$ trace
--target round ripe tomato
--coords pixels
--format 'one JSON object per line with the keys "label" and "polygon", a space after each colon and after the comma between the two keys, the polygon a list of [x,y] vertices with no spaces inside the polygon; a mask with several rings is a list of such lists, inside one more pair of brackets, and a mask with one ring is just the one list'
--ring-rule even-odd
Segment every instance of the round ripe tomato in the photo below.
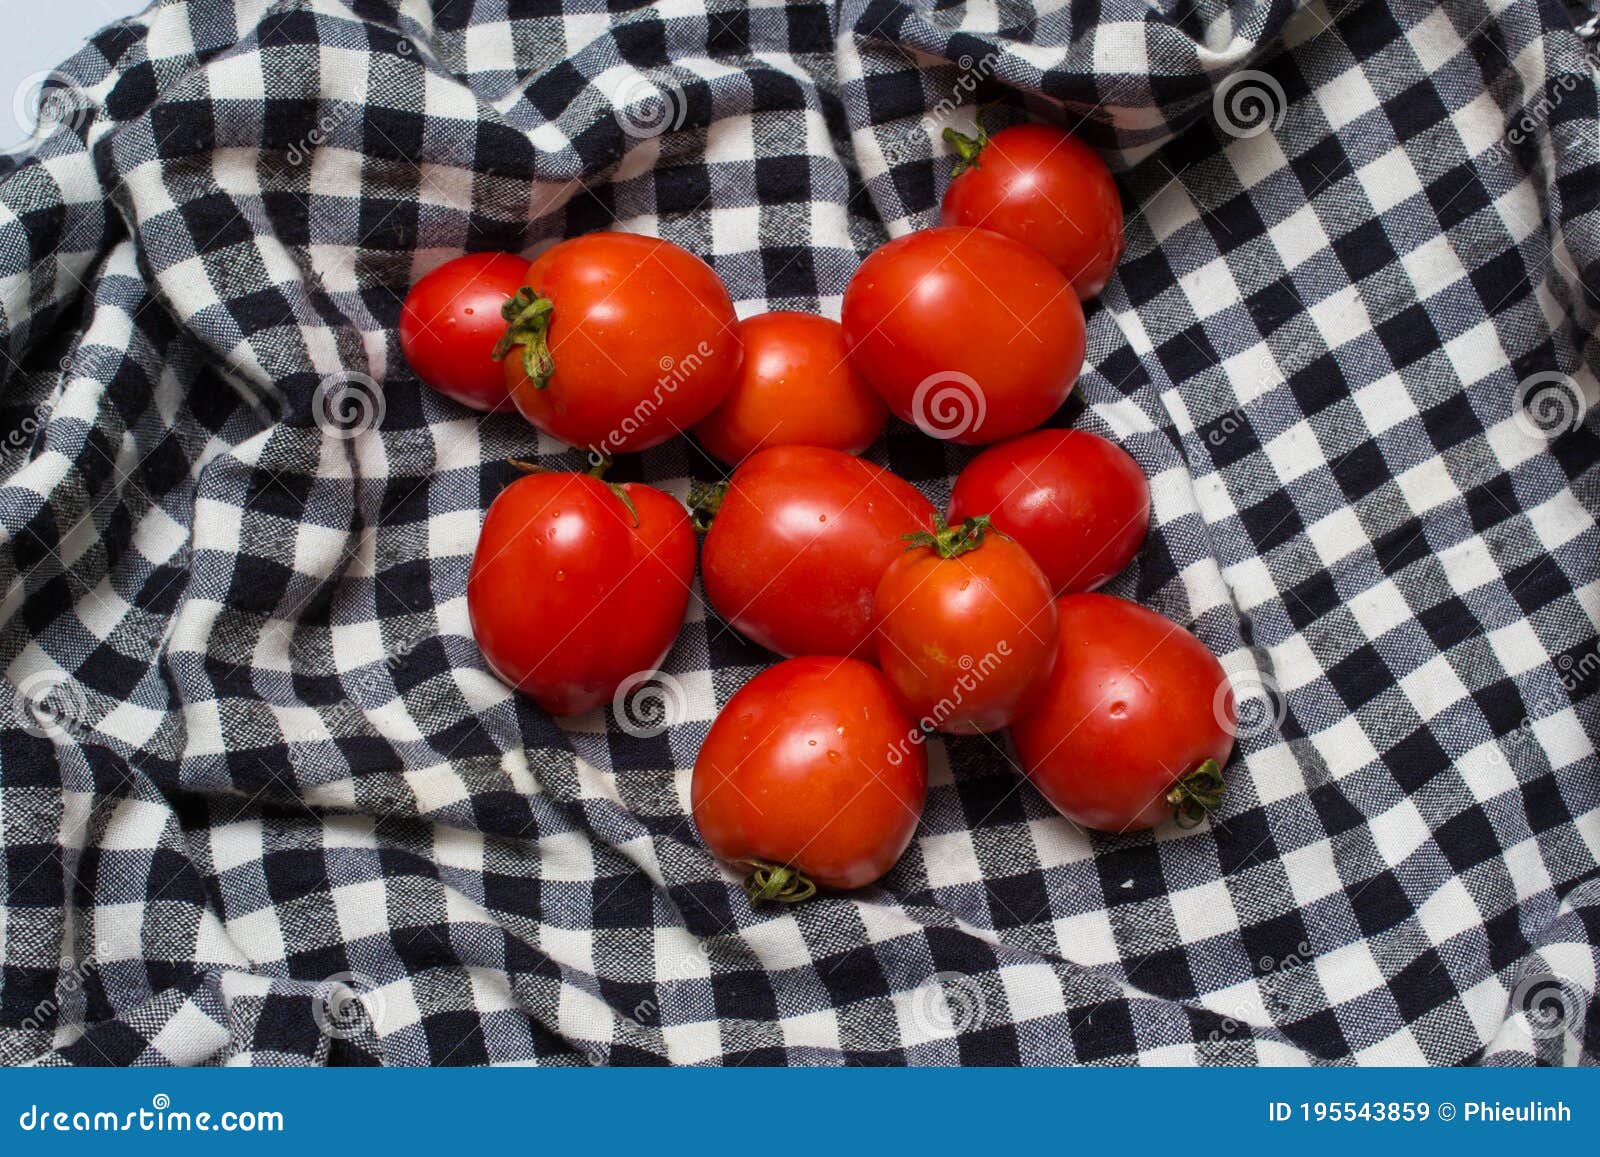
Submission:
{"label": "round ripe tomato", "polygon": [[759,451],[735,471],[719,501],[702,549],[701,572],[705,596],[724,620],[751,640],[782,655],[852,655],[870,659],[876,619],[873,597],[885,569],[906,548],[901,536],[933,528],[934,506],[910,484],[874,464],[832,449],[786,446]]}
{"label": "round ripe tomato", "polygon": [[1095,590],[1126,567],[1141,548],[1150,519],[1149,483],[1134,460],[1115,444],[1085,431],[1048,429],[1036,431],[985,450],[964,468],[953,486],[948,516],[953,521],[990,513],[996,529],[1017,540],[1040,566],[1057,594]]}
{"label": "round ripe tomato", "polygon": [[491,411],[506,405],[508,395],[504,372],[491,355],[505,330],[501,307],[521,288],[527,268],[526,259],[506,253],[476,253],[452,259],[423,276],[411,289],[403,303],[398,326],[399,341],[406,360],[418,377],[437,391],[478,410]]}
{"label": "round ripe tomato", "polygon": [[1059,622],[1056,662],[1041,704],[1011,727],[1017,753],[1029,778],[1061,814],[1086,827],[1114,833],[1153,827],[1177,813],[1181,822],[1195,823],[1221,800],[1221,770],[1231,754],[1235,724],[1233,694],[1219,662],[1196,637],[1161,615],[1130,602],[1105,595],[1084,593],[1065,596],[1057,602]]}
{"label": "round ripe tomato", "polygon": [[943,224],[980,227],[997,231],[1041,253],[1069,279],[1081,299],[1087,300],[1099,294],[1120,258],[1124,247],[1122,206],[1115,182],[1103,161],[1088,145],[1055,126],[1026,123],[973,139],[947,129],[944,136],[958,151],[957,172],[942,202]]}
{"label": "round ripe tomato", "polygon": [[732,388],[742,359],[735,315],[726,289],[706,263],[667,240],[602,231],[565,241],[542,253],[525,271],[525,287],[505,308],[506,332],[499,348],[508,387],[518,410],[536,427],[561,441],[607,454],[642,450],[666,440],[710,414]]}
{"label": "round ripe tomato", "polygon": [[868,256],[850,282],[843,297],[842,322],[851,363],[881,395],[895,414],[936,438],[971,444],[989,443],[1030,430],[1049,418],[1069,395],[1082,365],[1085,349],[1084,319],[1078,299],[1063,274],[1036,252],[997,233],[978,229],[932,228],[891,241]]}
{"label": "round ripe tomato", "polygon": [[812,445],[858,454],[882,435],[889,414],[880,397],[848,366],[841,326],[828,318],[797,312],[772,312],[745,319],[738,326],[744,350],[744,366],[730,394],[714,412],[695,427],[694,434],[710,453],[732,466],[757,450],[774,445]]}
{"label": "round ripe tomato", "polygon": [[878,670],[852,659],[809,657],[782,662],[755,676],[731,698],[710,728],[695,763],[691,787],[692,813],[705,845],[722,860],[751,869],[745,888],[753,904],[763,900],[798,901],[811,896],[817,886],[844,889],[863,887],[884,876],[907,848],[922,813],[926,790],[926,759],[919,732]]}
{"label": "round ripe tomato", "polygon": [[950,529],[940,520],[935,533],[915,535],[913,547],[890,564],[876,592],[878,665],[925,726],[956,734],[992,732],[1008,725],[1040,699],[1055,658],[1057,614],[1048,581],[1024,549],[1015,542],[989,530],[987,518],[979,517]]}
{"label": "round ripe tomato", "polygon": [[489,666],[504,682],[527,694],[552,715],[574,715],[604,704],[630,675],[655,670],[670,647],[683,620],[693,578],[695,546],[693,528],[682,505],[659,490],[633,482],[614,487],[588,474],[535,472],[512,483],[491,503],[470,568],[466,601],[474,636]]}

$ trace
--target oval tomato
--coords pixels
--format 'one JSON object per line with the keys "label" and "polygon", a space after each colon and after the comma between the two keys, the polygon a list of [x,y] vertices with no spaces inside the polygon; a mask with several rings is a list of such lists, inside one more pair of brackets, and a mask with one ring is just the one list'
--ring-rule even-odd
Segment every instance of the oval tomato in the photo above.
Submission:
{"label": "oval tomato", "polygon": [[776,445],[806,445],[826,447],[854,454],[866,449],[883,433],[889,414],[881,399],[848,365],[841,326],[830,319],[800,312],[773,312],[746,318],[738,326],[744,352],[744,364],[734,387],[722,404],[694,428],[694,435],[711,454],[733,466],[757,450]]}
{"label": "oval tomato", "polygon": [[702,548],[701,571],[705,595],[724,620],[751,640],[782,655],[853,655],[870,658],[876,618],[874,595],[885,569],[905,548],[902,536],[933,527],[935,509],[912,485],[874,464],[831,449],[791,446],[760,450],[735,471],[722,494]]}
{"label": "oval tomato", "polygon": [[1118,189],[1106,165],[1092,148],[1058,127],[1026,123],[973,139],[946,128],[943,138],[958,150],[957,171],[942,201],[942,222],[950,226],[979,226],[999,232],[1041,253],[1067,277],[1082,300],[1092,298],[1102,290],[1124,250],[1123,215]]}
{"label": "oval tomato", "polygon": [[720,859],[752,870],[745,887],[752,902],[805,900],[819,886],[847,889],[868,885],[889,871],[907,847],[922,813],[926,790],[926,759],[919,732],[880,673],[865,663],[849,659],[809,657],[779,663],[754,677],[732,697],[712,725],[696,759],[691,786],[692,814],[705,845]]}
{"label": "oval tomato", "polygon": [[610,485],[588,474],[535,472],[512,483],[491,503],[470,568],[466,601],[474,636],[489,666],[506,683],[527,694],[552,715],[573,715],[604,704],[630,675],[655,670],[674,641],[685,612],[693,578],[695,546],[693,528],[683,506],[663,492],[641,484]]}
{"label": "oval tomato", "polygon": [[1150,515],[1150,494],[1147,479],[1132,458],[1112,442],[1081,430],[1039,430],[983,451],[962,470],[952,489],[949,516],[952,522],[989,513],[996,529],[1018,541],[1043,571],[1057,594],[1094,590],[1124,569],[1138,552],[1146,536]]}
{"label": "oval tomato", "polygon": [[1154,827],[1177,812],[1179,819],[1193,824],[1220,802],[1221,770],[1232,752],[1235,721],[1232,691],[1221,665],[1197,638],[1163,616],[1125,600],[1098,594],[1074,594],[1058,599],[1058,655],[1042,702],[1011,727],[1016,749],[1027,776],[1057,810],[1082,826],[1115,833]]}
{"label": "oval tomato", "polygon": [[477,410],[492,411],[507,404],[508,392],[503,369],[492,355],[505,330],[501,307],[521,288],[528,264],[524,258],[504,253],[476,253],[452,259],[420,278],[404,299],[398,325],[399,342],[406,360],[418,377],[435,390]]}
{"label": "oval tomato", "polygon": [[1084,320],[1079,300],[1062,274],[1039,254],[1011,239],[983,229],[932,228],[893,240],[869,255],[850,282],[843,299],[842,322],[851,363],[898,416],[937,438],[972,444],[989,443],[1030,430],[1049,418],[1069,395],[1082,365],[1085,348]]}
{"label": "oval tomato", "polygon": [[1048,580],[1020,544],[990,531],[985,516],[949,528],[940,520],[935,533],[913,536],[914,546],[890,564],[876,592],[878,660],[882,670],[923,725],[956,735],[989,732],[1005,727],[1039,700],[1055,659],[1057,614]]}
{"label": "oval tomato", "polygon": [[725,288],[707,264],[671,242],[632,234],[600,232],[565,241],[540,254],[525,271],[525,286],[505,308],[507,327],[499,349],[511,397],[521,413],[539,429],[564,442],[607,454],[637,451],[659,444],[707,416],[733,386],[742,359],[733,306]]}

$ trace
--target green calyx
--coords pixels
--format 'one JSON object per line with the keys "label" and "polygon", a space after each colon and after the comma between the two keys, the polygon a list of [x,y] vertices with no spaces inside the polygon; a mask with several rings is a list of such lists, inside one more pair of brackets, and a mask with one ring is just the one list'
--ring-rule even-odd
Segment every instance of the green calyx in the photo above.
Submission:
{"label": "green calyx", "polygon": [[522,287],[502,305],[502,316],[507,323],[506,331],[492,352],[493,360],[500,361],[515,347],[521,346],[524,371],[536,390],[546,388],[555,368],[548,342],[548,333],[554,307],[551,299],[528,287]]}
{"label": "green calyx", "polygon": [[1220,806],[1224,782],[1221,768],[1215,760],[1207,759],[1194,770],[1176,781],[1167,794],[1167,800],[1174,810],[1174,816],[1179,826],[1185,828],[1195,827]]}
{"label": "green calyx", "polygon": [[752,906],[769,901],[784,903],[798,903],[816,895],[817,886],[796,868],[756,859],[748,859],[739,863],[752,869],[743,886]]}
{"label": "green calyx", "polygon": [[688,504],[692,514],[694,529],[703,532],[708,530],[726,495],[730,483],[725,480],[717,483],[709,483],[697,481],[691,482],[689,491]]}
{"label": "green calyx", "polygon": [[991,529],[991,517],[987,515],[966,518],[958,526],[950,527],[942,514],[935,513],[935,532],[921,531],[901,536],[903,540],[909,542],[908,551],[922,548],[932,548],[941,558],[950,559],[975,549],[980,546],[984,537]]}
{"label": "green calyx", "polygon": [[628,510],[634,528],[639,525],[639,514],[635,504],[622,485],[608,481],[603,477],[612,465],[612,458],[608,455],[596,451],[591,453],[592,465],[587,475],[603,482]]}
{"label": "green calyx", "polygon": [[953,176],[958,176],[970,168],[980,168],[980,154],[989,142],[988,134],[979,123],[976,136],[966,136],[952,127],[948,127],[943,130],[942,139],[955,150],[957,157]]}

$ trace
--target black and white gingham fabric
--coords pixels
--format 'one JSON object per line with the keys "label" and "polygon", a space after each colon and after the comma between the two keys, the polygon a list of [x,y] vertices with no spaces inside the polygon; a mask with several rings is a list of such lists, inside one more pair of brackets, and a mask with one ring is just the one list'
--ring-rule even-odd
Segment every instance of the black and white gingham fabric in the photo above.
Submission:
{"label": "black and white gingham fabric", "polygon": [[[1077,0],[1051,5],[464,0],[169,0],[104,31],[44,84],[44,131],[0,166],[0,1060],[58,1063],[1572,1063],[1600,1058],[1599,484],[1595,329],[1600,277],[1600,125],[1594,55],[1560,0]],[[1002,744],[982,738],[933,742],[928,810],[910,852],[877,888],[757,913],[698,843],[686,813],[689,768],[717,706],[768,660],[696,602],[659,685],[666,730],[598,714],[559,726],[489,676],[470,638],[463,586],[480,519],[517,456],[578,463],[511,415],[480,419],[419,385],[400,359],[393,331],[404,291],[423,272],[465,249],[521,250],[599,227],[660,234],[708,257],[745,314],[787,307],[835,314],[852,268],[885,237],[932,223],[951,167],[938,135],[990,101],[992,126],[1031,115],[1075,128],[1113,159],[1128,211],[1128,257],[1089,316],[1089,370],[1060,421],[1115,436],[1151,476],[1156,525],[1136,565],[1110,587],[1191,626],[1223,658],[1247,709],[1222,813],[1200,829],[1112,838],[1076,831],[1020,780]],[[873,454],[940,500],[969,453],[897,425]],[[617,468],[680,494],[715,467],[678,439]]]}

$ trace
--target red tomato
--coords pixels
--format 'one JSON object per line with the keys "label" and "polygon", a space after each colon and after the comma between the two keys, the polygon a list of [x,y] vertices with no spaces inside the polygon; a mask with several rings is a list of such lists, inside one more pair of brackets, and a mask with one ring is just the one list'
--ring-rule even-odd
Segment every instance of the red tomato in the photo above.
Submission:
{"label": "red tomato", "polygon": [[675,639],[684,615],[693,578],[695,544],[692,526],[683,505],[653,487],[630,483],[615,488],[593,476],[573,473],[535,473],[511,483],[490,505],[468,576],[467,603],[474,636],[488,664],[503,681],[527,694],[552,715],[574,715],[604,704],[631,674],[654,671]]}
{"label": "red tomato", "polygon": [[1220,801],[1221,771],[1232,751],[1235,722],[1232,690],[1218,661],[1197,638],[1163,616],[1125,600],[1098,594],[1071,594],[1058,600],[1059,625],[1056,662],[1042,703],[1011,727],[1016,749],[1027,776],[1060,813],[1086,827],[1115,833],[1154,827],[1177,812],[1181,822],[1195,823]]}
{"label": "red tomato", "polygon": [[629,234],[602,231],[566,241],[544,252],[525,270],[525,288],[506,306],[507,329],[499,351],[505,357],[505,379],[517,408],[537,428],[564,442],[608,454],[642,450],[664,441],[704,418],[724,399],[736,379],[742,355],[731,300],[715,273],[703,261],[669,241]]}
{"label": "red tomato", "polygon": [[940,520],[936,533],[915,535],[915,546],[890,564],[876,592],[878,658],[883,671],[925,726],[956,734],[990,732],[1006,726],[1040,700],[1055,657],[1057,615],[1049,582],[1021,545],[989,530],[987,517],[979,517],[950,529]]}
{"label": "red tomato", "polygon": [[863,887],[882,877],[906,850],[922,813],[926,790],[926,759],[920,733],[881,674],[867,664],[850,659],[809,657],[782,662],[758,674],[732,697],[712,725],[696,759],[691,786],[692,816],[705,844],[719,859],[752,869],[745,888],[752,902],[804,900],[819,886],[843,889]]}
{"label": "red tomato", "polygon": [[1150,522],[1149,485],[1135,461],[1115,444],[1088,432],[1050,429],[1037,431],[983,451],[964,468],[953,486],[949,511],[951,522],[990,513],[996,529],[1018,541],[1042,569],[1057,594],[1093,590],[1124,569],[1141,548]]}
{"label": "red tomato", "polygon": [[883,433],[889,414],[881,399],[848,365],[841,327],[830,319],[799,312],[774,312],[749,317],[738,325],[744,351],[744,365],[732,392],[714,412],[695,427],[694,434],[711,454],[733,466],[755,451],[773,445],[806,445],[827,447],[854,454],[866,449]]}
{"label": "red tomato", "polygon": [[423,276],[406,295],[397,328],[402,352],[416,375],[434,389],[466,405],[486,412],[505,406],[508,396],[504,372],[492,355],[505,330],[501,309],[522,285],[528,264],[524,258],[504,253],[476,253],[452,259]]}
{"label": "red tomato", "polygon": [[1039,252],[1062,271],[1084,301],[1099,294],[1124,251],[1123,214],[1117,187],[1103,160],[1088,145],[1053,125],[1023,124],[972,140],[948,128],[943,136],[959,153],[956,173],[941,205],[944,225],[981,227],[997,231]]}
{"label": "red tomato", "polygon": [[873,595],[886,568],[905,548],[902,536],[933,527],[935,509],[912,485],[872,463],[828,448],[773,447],[751,456],[730,478],[702,547],[701,572],[705,595],[724,620],[751,640],[783,655],[853,655],[870,659],[876,618]]}
{"label": "red tomato", "polygon": [[1083,313],[1071,286],[1054,266],[1024,245],[987,230],[936,228],[913,233],[883,245],[865,260],[845,290],[842,324],[852,364],[879,393],[895,414],[935,437],[973,445],[992,442],[1030,430],[1050,417],[1070,393],[1083,362],[1085,342]]}

